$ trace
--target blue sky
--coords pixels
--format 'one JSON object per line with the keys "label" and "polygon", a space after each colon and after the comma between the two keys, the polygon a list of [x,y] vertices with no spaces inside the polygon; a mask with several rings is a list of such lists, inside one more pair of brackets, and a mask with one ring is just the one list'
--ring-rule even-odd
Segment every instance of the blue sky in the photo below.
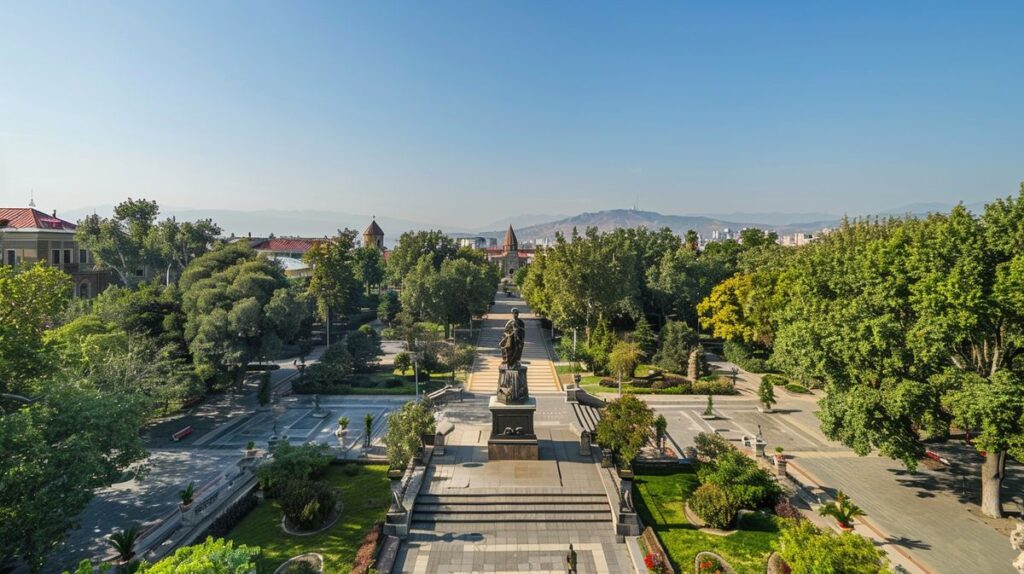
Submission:
{"label": "blue sky", "polygon": [[317,209],[379,214],[470,228],[469,219],[492,221],[507,213],[567,213],[633,206],[669,213],[760,211],[863,213],[915,202],[972,202],[1015,193],[1024,177],[1024,49],[1021,42],[1022,2],[717,2],[697,3],[493,2],[0,2],[0,204],[23,205],[32,189],[43,208],[75,208],[142,196],[180,207]]}

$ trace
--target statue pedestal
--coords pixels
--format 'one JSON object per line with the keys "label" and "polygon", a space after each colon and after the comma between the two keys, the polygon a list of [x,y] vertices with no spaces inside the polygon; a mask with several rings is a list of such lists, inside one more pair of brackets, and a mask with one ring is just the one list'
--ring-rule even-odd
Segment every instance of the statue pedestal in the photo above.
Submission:
{"label": "statue pedestal", "polygon": [[536,398],[528,397],[525,401],[509,404],[502,403],[497,397],[490,397],[489,408],[492,418],[492,428],[488,443],[488,460],[539,460],[539,444],[534,429],[534,417],[536,410]]}

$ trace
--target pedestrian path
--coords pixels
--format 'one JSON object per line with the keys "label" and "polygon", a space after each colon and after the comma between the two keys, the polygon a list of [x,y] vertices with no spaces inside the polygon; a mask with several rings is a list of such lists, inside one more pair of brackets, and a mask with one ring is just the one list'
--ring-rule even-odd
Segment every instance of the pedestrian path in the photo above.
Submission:
{"label": "pedestrian path", "polygon": [[501,351],[499,345],[505,323],[512,318],[512,308],[520,309],[520,318],[525,322],[525,341],[522,362],[528,369],[527,376],[530,395],[556,393],[562,390],[544,341],[544,335],[539,324],[539,320],[522,299],[507,297],[500,292],[496,296],[496,302],[483,322],[477,352],[477,357],[467,384],[467,390],[475,393],[493,394],[497,391],[499,367],[501,363]]}

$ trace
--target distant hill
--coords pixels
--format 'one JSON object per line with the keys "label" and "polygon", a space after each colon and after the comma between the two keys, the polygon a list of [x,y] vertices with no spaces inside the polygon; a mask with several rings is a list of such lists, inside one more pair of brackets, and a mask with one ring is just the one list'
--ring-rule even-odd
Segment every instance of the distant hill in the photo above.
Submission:
{"label": "distant hill", "polygon": [[[621,209],[596,212],[585,213],[555,221],[516,229],[516,234],[520,241],[551,240],[558,231],[568,236],[574,227],[582,232],[589,227],[594,227],[603,232],[611,231],[618,228],[644,227],[654,230],[667,227],[677,234],[683,234],[692,228],[704,237],[711,237],[712,231],[726,229],[738,230],[747,227],[754,227],[771,230],[772,226],[748,222],[728,221],[702,216],[664,215],[656,212]],[[496,229],[483,235],[498,237],[505,231]]]}

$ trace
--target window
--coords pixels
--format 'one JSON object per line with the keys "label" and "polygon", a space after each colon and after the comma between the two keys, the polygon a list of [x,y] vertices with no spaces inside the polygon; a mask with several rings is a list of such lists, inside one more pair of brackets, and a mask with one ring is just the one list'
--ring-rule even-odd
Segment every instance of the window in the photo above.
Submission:
{"label": "window", "polygon": [[87,261],[88,257],[88,252],[84,249],[80,249],[79,252],[79,263],[81,264],[85,264],[89,261]]}
{"label": "window", "polygon": [[50,262],[51,265],[59,265],[60,263],[60,250],[56,249],[55,249],[53,250],[52,251],[52,259]]}
{"label": "window", "polygon": [[16,254],[15,250],[7,250],[6,255],[6,264],[13,267],[16,263]]}
{"label": "window", "polygon": [[73,263],[72,256],[72,250],[68,249],[66,249],[63,253],[63,261],[65,265],[68,265]]}
{"label": "window", "polygon": [[78,292],[79,297],[84,299],[88,299],[90,295],[90,285],[87,281],[81,283],[79,287],[79,294]]}

